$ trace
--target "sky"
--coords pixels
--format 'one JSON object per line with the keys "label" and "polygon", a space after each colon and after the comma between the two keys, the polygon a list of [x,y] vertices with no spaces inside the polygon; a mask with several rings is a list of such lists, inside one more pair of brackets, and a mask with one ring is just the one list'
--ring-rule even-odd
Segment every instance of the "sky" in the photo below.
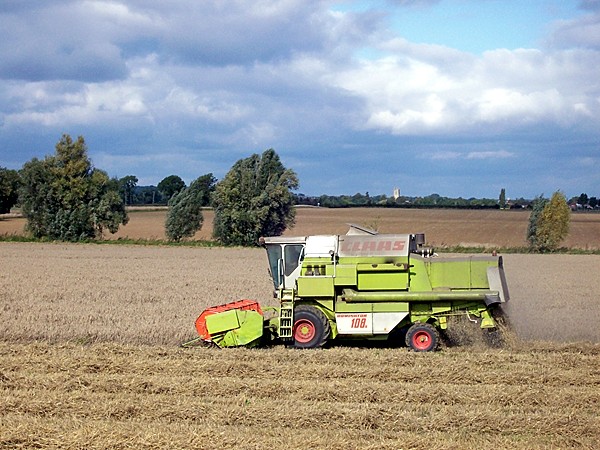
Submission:
{"label": "sky", "polygon": [[180,175],[187,183],[208,172],[221,179],[236,161],[273,147],[285,166],[299,174],[299,192],[308,195],[392,194],[395,187],[406,196],[497,197],[503,187],[508,198],[528,198],[561,190],[568,198],[583,193],[600,198],[600,0],[310,0],[183,0],[168,2],[160,0],[0,0],[0,166],[18,170],[28,160],[50,156],[63,133],[84,137],[94,166],[115,177],[137,175],[139,185],[155,185],[170,174]]}

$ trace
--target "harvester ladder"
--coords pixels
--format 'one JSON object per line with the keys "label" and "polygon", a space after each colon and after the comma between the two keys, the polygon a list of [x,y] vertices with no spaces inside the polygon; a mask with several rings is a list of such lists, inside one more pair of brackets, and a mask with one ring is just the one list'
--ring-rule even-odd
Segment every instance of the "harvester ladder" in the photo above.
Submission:
{"label": "harvester ladder", "polygon": [[293,302],[281,304],[279,315],[279,337],[282,339],[291,339],[293,336]]}

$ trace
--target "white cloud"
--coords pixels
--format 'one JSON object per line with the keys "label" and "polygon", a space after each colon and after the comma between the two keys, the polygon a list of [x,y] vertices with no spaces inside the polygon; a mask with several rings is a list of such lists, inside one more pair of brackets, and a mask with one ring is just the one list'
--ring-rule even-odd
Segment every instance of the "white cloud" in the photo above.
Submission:
{"label": "white cloud", "polygon": [[[186,158],[201,167],[216,158],[224,168],[245,151],[259,151],[272,146],[302,167],[303,158],[319,162],[300,175],[340,186],[350,180],[367,184],[370,173],[376,173],[377,182],[421,170],[424,159],[440,163],[430,165],[445,169],[484,172],[506,170],[514,158],[525,156],[523,165],[550,166],[545,158],[577,151],[572,142],[597,142],[600,125],[600,54],[596,13],[556,24],[545,48],[486,51],[478,56],[441,45],[416,44],[398,36],[385,20],[385,13],[356,8],[345,12],[332,1],[266,0],[251,3],[240,0],[215,0],[168,2],[137,0],[60,0],[7,8],[0,5],[0,145],[9,150],[25,146],[19,139],[23,129],[35,136],[81,129],[96,136],[97,144],[114,147],[115,159],[100,159],[110,167],[122,165],[165,168],[159,159],[127,159],[125,153],[176,154],[181,170],[191,170]],[[386,8],[426,5],[436,8],[434,0],[388,0]],[[345,172],[350,160],[362,160],[360,178]],[[578,33],[578,25],[585,26],[586,33]]]}
{"label": "white cloud", "polygon": [[501,150],[497,151],[478,151],[470,152],[466,155],[466,159],[480,159],[478,160],[487,159],[500,159],[511,158],[515,156],[514,152],[510,152],[505,150]]}
{"label": "white cloud", "polygon": [[477,117],[482,122],[495,122],[511,118],[520,122],[525,123],[547,118],[551,119],[556,118],[557,122],[562,122],[570,119],[564,99],[556,89],[538,92],[520,92],[514,89],[491,88],[482,91],[476,106]]}
{"label": "white cloud", "polygon": [[155,106],[156,114],[160,114],[163,118],[168,116],[175,117],[186,117],[189,119],[203,119],[216,122],[225,123],[232,123],[243,119],[249,116],[253,110],[250,107],[236,102],[214,96],[208,95],[203,96],[198,94],[191,90],[175,86],[168,93],[164,99],[158,99]]}
{"label": "white cloud", "polygon": [[554,26],[554,29],[550,37],[547,41],[547,44],[553,47],[563,48],[580,47],[600,49],[600,10],[575,19],[558,21]]}
{"label": "white cloud", "polygon": [[[583,121],[596,123],[600,114],[600,85],[588,82],[600,63],[600,53],[592,51],[493,50],[478,57],[439,45],[417,44],[381,32],[376,17],[327,11],[325,1],[309,5],[299,0],[273,2],[266,0],[249,7],[243,2],[231,2],[226,9],[220,2],[207,1],[201,4],[166,6],[156,3],[89,0],[78,3],[69,12],[70,19],[90,25],[90,39],[85,39],[81,23],[73,30],[82,41],[71,54],[80,69],[94,55],[126,66],[127,78],[87,83],[65,103],[56,98],[54,110],[44,95],[18,96],[27,109],[5,117],[5,122],[38,121],[47,125],[68,121],[87,123],[109,117],[106,113],[142,117],[201,118],[220,123],[234,123],[249,120],[248,130],[260,123],[274,126],[256,107],[256,94],[272,106],[289,108],[270,94],[279,90],[284,95],[309,89],[340,95],[350,95],[364,104],[364,109],[354,111],[351,127],[400,135],[463,133],[481,130],[481,126],[494,133],[504,133],[512,128],[550,123],[565,127]],[[351,61],[338,49],[363,48],[366,41],[383,57]],[[207,51],[226,62],[228,52],[240,53],[250,49],[244,56],[231,54],[237,65],[211,65],[215,60]],[[143,50],[145,39],[151,42],[147,55],[126,57],[132,44]],[[292,21],[296,26],[290,26],[280,42],[270,36]],[[45,10],[49,15],[67,12],[66,6],[60,3]],[[61,33],[56,37],[48,36],[55,48],[64,44],[67,34]],[[67,75],[74,70],[63,67],[55,75]],[[35,55],[23,56],[35,62]],[[308,25],[300,31],[299,24]]]}
{"label": "white cloud", "polygon": [[468,152],[452,151],[435,151],[431,153],[426,153],[420,156],[421,158],[435,161],[468,160],[483,160],[504,159],[516,157],[515,153],[505,150],[487,150],[485,151],[472,151]]}
{"label": "white cloud", "polygon": [[432,160],[452,160],[461,158],[462,154],[460,152],[450,151],[438,151],[433,153],[424,155],[425,158]]}
{"label": "white cloud", "polygon": [[365,128],[386,131],[399,135],[414,134],[436,134],[474,130],[491,123],[495,133],[504,132],[513,127],[550,123],[566,127],[583,120],[598,122],[600,112],[596,100],[600,93],[600,84],[596,82],[589,83],[591,73],[600,63],[600,53],[564,51],[543,54],[537,50],[500,50],[489,52],[478,58],[471,55],[462,55],[453,50],[447,50],[448,57],[443,57],[445,49],[439,46],[429,46],[421,58],[418,49],[422,47],[397,40],[383,47],[396,50],[395,54],[377,59],[365,60],[351,68],[342,70],[332,75],[333,83],[364,99],[367,105]]}
{"label": "white cloud", "polygon": [[137,12],[124,3],[113,1],[101,1],[92,0],[81,2],[80,8],[88,15],[93,16],[95,21],[104,20],[111,22],[115,22],[124,27],[140,26],[153,26],[157,21],[161,22],[160,18],[155,15],[152,17],[147,13]]}

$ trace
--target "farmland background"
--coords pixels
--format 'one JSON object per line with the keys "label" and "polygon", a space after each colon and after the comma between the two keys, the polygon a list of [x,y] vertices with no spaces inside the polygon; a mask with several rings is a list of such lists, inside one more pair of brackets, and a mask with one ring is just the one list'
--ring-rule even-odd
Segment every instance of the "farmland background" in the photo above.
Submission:
{"label": "farmland background", "polygon": [[[342,345],[319,351],[296,351],[282,347],[257,350],[179,349],[178,344],[194,336],[194,320],[204,307],[242,298],[256,298],[264,304],[273,303],[265,256],[261,249],[2,242],[0,246],[0,315],[0,448],[229,448],[233,449],[354,448],[595,448],[600,440],[600,312],[600,300],[595,287],[600,267],[600,255],[503,255],[512,298],[507,308],[515,333],[503,349],[491,349],[478,342],[432,354],[414,354],[403,349]],[[522,245],[528,215],[523,212],[300,209],[294,234],[346,232],[346,221],[379,228],[383,232],[425,231],[433,244]],[[591,215],[574,215],[570,245],[598,249],[598,218]],[[165,211],[132,213],[130,225],[121,230],[131,237],[161,237],[132,229],[160,230]],[[0,220],[0,228],[21,219]]]}
{"label": "farmland background", "polygon": [[[287,231],[284,235],[345,234],[348,228],[348,223],[354,223],[376,229],[383,233],[409,233],[422,232],[426,233],[429,244],[437,246],[514,247],[526,247],[526,233],[530,211],[524,210],[468,210],[434,209],[372,208],[343,208],[337,209],[306,207],[298,207],[296,225]],[[164,225],[166,214],[166,208],[150,208],[138,207],[129,210],[130,221],[126,226],[122,226],[116,234],[105,234],[106,239],[117,239],[121,238],[165,240]],[[574,248],[596,250],[600,249],[600,213],[576,213],[571,215],[571,225],[569,235],[563,244],[567,247]],[[23,235],[26,220],[18,215],[0,215],[0,235]],[[204,225],[194,236],[194,240],[208,240],[212,238],[213,211],[208,209],[204,211]]]}

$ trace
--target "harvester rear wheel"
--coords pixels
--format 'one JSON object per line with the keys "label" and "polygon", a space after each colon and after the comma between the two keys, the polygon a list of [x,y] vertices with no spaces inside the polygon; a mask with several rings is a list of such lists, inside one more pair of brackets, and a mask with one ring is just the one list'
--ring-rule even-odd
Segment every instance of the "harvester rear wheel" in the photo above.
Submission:
{"label": "harvester rear wheel", "polygon": [[406,345],[414,351],[423,352],[433,351],[437,349],[439,344],[439,334],[437,330],[433,325],[426,323],[414,323],[409,329],[406,335]]}
{"label": "harvester rear wheel", "polygon": [[313,348],[322,347],[327,341],[331,332],[331,328],[327,317],[316,307],[309,305],[299,305],[294,310],[294,325],[293,330],[294,346],[297,348]]}

